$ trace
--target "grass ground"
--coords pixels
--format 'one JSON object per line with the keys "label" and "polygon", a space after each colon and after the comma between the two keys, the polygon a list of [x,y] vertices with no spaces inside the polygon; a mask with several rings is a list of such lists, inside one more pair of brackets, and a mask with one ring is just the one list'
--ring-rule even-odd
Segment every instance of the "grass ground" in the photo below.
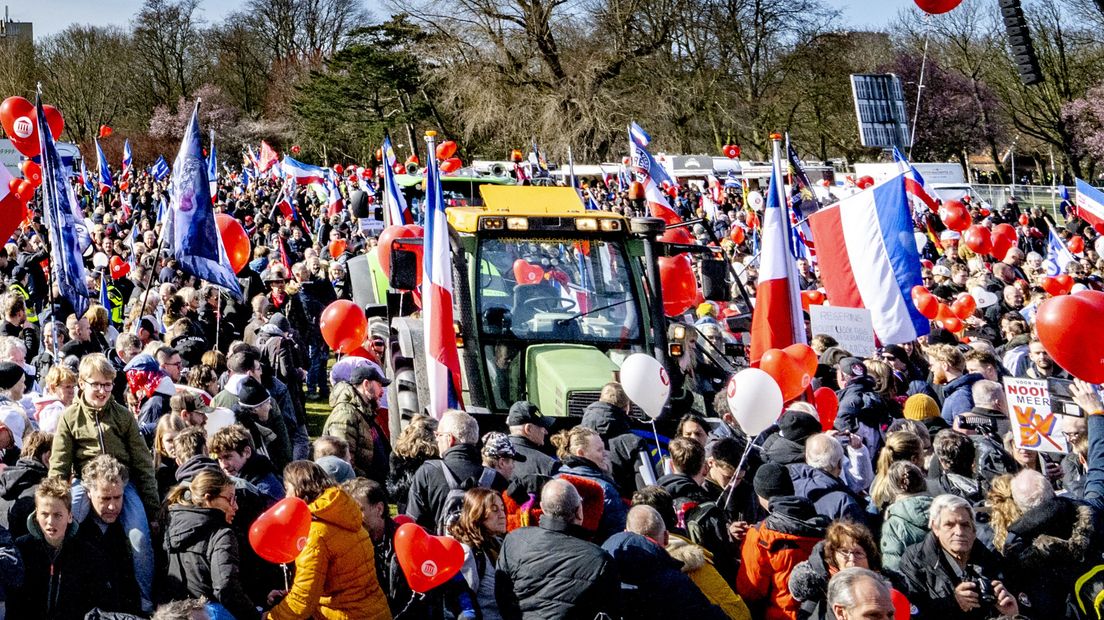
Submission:
{"label": "grass ground", "polygon": [[321,433],[325,421],[331,410],[328,402],[320,400],[315,401],[307,400],[306,405],[307,424],[309,434],[312,439],[318,437]]}

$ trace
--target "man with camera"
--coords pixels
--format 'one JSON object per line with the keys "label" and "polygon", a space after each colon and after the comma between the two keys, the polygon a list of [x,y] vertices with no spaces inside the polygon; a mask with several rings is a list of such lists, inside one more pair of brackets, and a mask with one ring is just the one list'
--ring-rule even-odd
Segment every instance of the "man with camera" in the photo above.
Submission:
{"label": "man with camera", "polygon": [[1019,607],[1015,596],[1007,590],[1002,582],[999,557],[977,540],[973,508],[964,498],[948,494],[935,497],[930,508],[930,533],[923,541],[908,548],[902,558],[899,573],[907,580],[909,601],[918,609],[920,617],[948,619],[977,620],[1018,615]]}

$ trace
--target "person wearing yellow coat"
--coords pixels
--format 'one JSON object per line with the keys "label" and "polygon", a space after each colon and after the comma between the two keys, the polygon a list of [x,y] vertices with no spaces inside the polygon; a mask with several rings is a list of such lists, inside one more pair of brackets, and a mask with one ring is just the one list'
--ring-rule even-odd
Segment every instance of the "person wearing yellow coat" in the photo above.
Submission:
{"label": "person wearing yellow coat", "polygon": [[387,600],[375,573],[374,550],[369,534],[363,527],[362,514],[358,504],[319,466],[309,461],[296,461],[287,465],[284,471],[284,483],[288,497],[299,497],[308,503],[312,518],[308,539],[304,548],[297,558],[294,581],[282,601],[267,613],[268,620],[299,620],[313,617],[319,620],[391,620],[391,615]]}
{"label": "person wearing yellow coat", "polygon": [[682,570],[698,587],[710,602],[719,607],[732,620],[752,620],[749,608],[740,596],[736,594],[713,565],[712,554],[707,550],[679,536],[671,534],[666,549],[671,557],[683,563]]}

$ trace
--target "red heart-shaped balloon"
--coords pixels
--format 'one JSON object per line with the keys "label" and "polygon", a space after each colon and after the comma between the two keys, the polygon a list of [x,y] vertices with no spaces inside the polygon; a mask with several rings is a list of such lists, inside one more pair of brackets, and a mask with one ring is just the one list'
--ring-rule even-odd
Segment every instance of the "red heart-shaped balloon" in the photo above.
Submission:
{"label": "red heart-shaped balloon", "polygon": [[258,555],[268,561],[279,564],[284,564],[293,562],[305,546],[311,523],[311,514],[308,506],[302,499],[291,497],[279,501],[255,520],[249,531],[249,542]]}
{"label": "red heart-shaped balloon", "polygon": [[929,319],[935,319],[939,310],[939,302],[923,285],[916,285],[911,291],[912,300],[914,305],[923,316]]}
{"label": "red heart-shaped balloon", "polygon": [[809,375],[811,382],[811,377],[815,375],[818,363],[818,358],[814,350],[808,345],[798,343],[784,348],[783,351],[798,362],[800,367]]}
{"label": "red heart-shaped balloon", "polygon": [[523,285],[540,283],[543,280],[545,273],[542,267],[538,265],[534,265],[523,259],[517,259],[513,266],[513,272],[517,283]]}
{"label": "red heart-shaped balloon", "polygon": [[21,163],[20,168],[25,180],[29,182],[35,187],[41,185],[42,179],[40,166],[32,160],[28,159]]}
{"label": "red heart-shaped balloon", "polygon": [[824,386],[814,391],[814,403],[818,412],[822,426],[822,429],[826,432],[832,429],[838,413],[839,405],[839,400],[837,395],[830,387]]}
{"label": "red heart-shaped balloon", "polygon": [[1036,327],[1039,339],[1046,350],[1058,365],[1078,378],[1093,384],[1104,383],[1104,323],[1101,319],[1104,314],[1104,292],[1086,290],[1073,295],[1065,295],[1048,299],[1041,304],[1036,315]]}
{"label": "red heart-shaped balloon", "polygon": [[950,307],[953,313],[959,318],[964,321],[973,315],[977,308],[976,301],[969,293],[961,293],[951,305]]}
{"label": "red heart-shaped balloon", "polygon": [[1060,274],[1054,278],[1056,282],[1059,286],[1062,293],[1066,294],[1070,293],[1075,282],[1071,276],[1067,274]]}
{"label": "red heart-shaped balloon", "polygon": [[788,401],[800,395],[811,382],[812,375],[803,368],[803,362],[796,359],[784,350],[780,349],[771,349],[763,353],[759,364],[759,368],[769,374],[777,383],[781,389],[784,401]]}
{"label": "red heart-shaped balloon", "polygon": [[460,543],[453,538],[429,535],[419,526],[413,523],[405,523],[399,527],[394,536],[394,544],[395,554],[413,592],[424,593],[446,582],[458,573],[464,562],[464,552]]}
{"label": "red heart-shaped balloon", "polygon": [[36,157],[39,153],[38,138],[36,130],[36,115],[34,106],[26,99],[22,97],[9,97],[0,104],[0,123],[9,139],[19,152],[28,157]]}
{"label": "red heart-shaped balloon", "polygon": [[1042,281],[1042,286],[1045,291],[1052,296],[1058,296],[1064,294],[1065,292],[1061,283],[1054,277],[1047,277]]}
{"label": "red heart-shaped balloon", "polygon": [[64,129],[64,121],[61,113],[56,107],[49,105],[44,105],[43,110],[47,123],[50,128],[52,137],[57,141],[60,137]]}

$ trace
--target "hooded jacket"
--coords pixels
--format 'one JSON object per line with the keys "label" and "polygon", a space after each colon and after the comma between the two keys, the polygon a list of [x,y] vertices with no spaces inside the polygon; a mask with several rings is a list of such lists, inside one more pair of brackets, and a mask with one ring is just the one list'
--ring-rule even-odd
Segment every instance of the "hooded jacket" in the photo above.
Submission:
{"label": "hooded jacket", "polygon": [[933,497],[926,495],[914,495],[899,498],[887,507],[882,527],[880,545],[883,566],[894,571],[898,570],[902,556],[907,548],[922,541],[929,531],[929,512]]}
{"label": "hooded jacket", "polygon": [[725,620],[726,616],[719,607],[713,605],[687,575],[681,571],[681,563],[673,558],[660,546],[642,535],[630,532],[621,532],[608,538],[602,547],[612,558],[621,579],[624,605],[623,615],[631,618],[663,620],[678,617],[694,618],[704,620]]}
{"label": "hooded jacket", "polygon": [[832,520],[849,520],[858,523],[866,523],[867,515],[865,511],[866,501],[856,494],[844,483],[842,479],[822,470],[803,463],[796,463],[788,466],[796,494],[812,501],[818,513]]}
{"label": "hooded jacket", "polygon": [[60,549],[55,549],[48,544],[36,521],[29,517],[27,525],[29,533],[19,538],[16,544],[23,562],[25,576],[21,587],[8,597],[7,606],[8,618],[33,618],[47,620],[81,620],[93,608],[111,609],[111,601],[106,600],[107,585],[99,566],[103,559],[88,545],[76,537],[77,524],[70,522]]}
{"label": "hooded jacket", "polygon": [[92,408],[83,398],[78,398],[61,416],[53,439],[49,475],[69,479],[71,475],[79,475],[86,463],[100,454],[111,454],[129,469],[130,480],[141,497],[148,516],[155,515],[160,505],[151,452],[142,437],[135,416],[112,399],[101,409]]}
{"label": "hooded jacket", "polygon": [[245,463],[238,475],[241,478],[257,487],[262,492],[276,500],[284,499],[285,491],[277,470],[269,458],[257,453],[252,453]]}
{"label": "hooded jacket", "polygon": [[252,620],[260,617],[256,607],[244,592],[239,575],[239,557],[237,540],[226,519],[225,513],[217,508],[208,508],[180,505],[169,507],[164,543],[168,558],[167,590],[172,599],[203,596],[222,605],[238,620]]}
{"label": "hooded jacket", "polygon": [[626,413],[613,405],[600,401],[596,401],[585,408],[581,425],[597,431],[605,442],[610,453],[611,467],[611,476],[620,491],[629,494],[636,490],[636,468],[640,464],[639,453],[649,454],[644,439],[634,434],[631,429],[630,421]]}
{"label": "hooded jacket", "polygon": [[35,459],[21,458],[15,464],[0,471],[0,526],[8,530],[14,539],[28,533],[26,522],[28,516],[34,512],[34,492],[38,485],[47,476],[47,467]]}
{"label": "hooded jacket", "polygon": [[708,550],[681,537],[671,534],[666,549],[671,557],[682,564],[681,569],[697,586],[711,603],[720,607],[730,620],[751,620],[750,611],[742,599],[714,567],[713,556]]}
{"label": "hooded jacket", "polygon": [[1067,497],[1058,496],[1025,513],[1009,527],[1008,537],[1004,550],[1006,572],[1010,587],[1024,594],[1032,610],[1064,610],[1076,580],[1094,565],[1100,563],[1101,539],[1100,517],[1089,507]]}
{"label": "hooded jacket", "polygon": [[862,437],[871,454],[877,454],[883,442],[883,426],[889,424],[891,408],[889,403],[875,391],[875,379],[870,376],[853,377],[838,394],[839,407],[835,424],[836,429],[858,434]]}
{"label": "hooded jacket", "polygon": [[955,417],[963,413],[969,412],[974,406],[972,391],[973,384],[985,378],[979,373],[967,373],[947,383],[943,388],[944,398],[940,416],[949,424],[953,425]]}
{"label": "hooded jacket", "polygon": [[323,433],[341,438],[348,442],[353,459],[353,464],[358,473],[381,483],[386,482],[390,447],[381,429],[375,421],[375,412],[368,402],[363,398],[353,385],[347,382],[338,382],[333,388],[330,398],[332,410],[325,423]]}
{"label": "hooded jacket", "polygon": [[583,477],[595,481],[601,486],[604,495],[603,502],[603,510],[595,537],[596,542],[601,542],[625,528],[628,510],[613,480],[593,462],[585,458],[576,456],[571,456],[565,459],[557,477],[562,477],[566,475]]}
{"label": "hooded jacket", "polygon": [[620,595],[619,580],[613,560],[601,547],[580,538],[587,534],[579,527],[550,515],[541,515],[539,527],[524,527],[509,533],[504,539],[496,569],[496,596],[502,617],[507,620],[590,620],[603,612],[615,618],[619,617]]}
{"label": "hooded jacket", "polygon": [[289,593],[268,615],[271,620],[302,620],[312,616],[321,620],[390,620],[391,614],[387,600],[376,577],[373,544],[362,523],[362,514],[356,501],[339,487],[330,487],[309,505],[312,520],[306,545],[295,561],[295,578]]}
{"label": "hooded jacket", "polygon": [[791,594],[788,585],[790,573],[797,564],[809,558],[815,545],[824,537],[829,521],[827,517],[819,515],[811,502],[799,496],[780,496],[770,500],[768,517],[758,525],[749,529],[743,544],[736,586],[737,591],[749,604],[755,616],[772,620],[790,620],[795,617],[800,606]]}
{"label": "hooded jacket", "polygon": [[786,465],[805,462],[805,445],[784,437],[779,433],[775,433],[766,438],[761,449],[761,453],[765,462]]}

